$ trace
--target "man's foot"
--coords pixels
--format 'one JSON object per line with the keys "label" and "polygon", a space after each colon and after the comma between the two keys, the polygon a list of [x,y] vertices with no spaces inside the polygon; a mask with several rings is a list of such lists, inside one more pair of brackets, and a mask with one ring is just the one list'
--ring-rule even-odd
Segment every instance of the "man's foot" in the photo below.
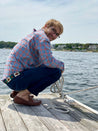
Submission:
{"label": "man's foot", "polygon": [[34,99],[30,96],[28,96],[28,100],[25,99],[21,97],[17,96],[15,96],[14,99],[14,103],[19,104],[30,106],[37,106],[41,104],[41,101],[36,99]]}
{"label": "man's foot", "polygon": [[[13,98],[20,92],[16,91],[12,91],[10,95],[11,98]],[[30,95],[33,99],[34,96],[31,94]]]}

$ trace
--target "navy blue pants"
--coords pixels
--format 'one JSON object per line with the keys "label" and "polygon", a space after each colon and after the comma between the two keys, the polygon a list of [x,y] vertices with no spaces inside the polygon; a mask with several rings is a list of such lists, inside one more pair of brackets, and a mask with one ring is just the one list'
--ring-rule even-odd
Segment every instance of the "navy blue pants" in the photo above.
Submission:
{"label": "navy blue pants", "polygon": [[40,92],[42,91],[47,87],[58,80],[59,80],[59,79],[61,75],[61,70],[57,68],[42,67],[38,67],[36,68],[28,69],[23,71],[23,72],[20,73],[20,75],[12,79],[7,85],[12,89],[16,91],[19,91],[27,89],[28,90],[33,94],[37,96],[39,93]]}

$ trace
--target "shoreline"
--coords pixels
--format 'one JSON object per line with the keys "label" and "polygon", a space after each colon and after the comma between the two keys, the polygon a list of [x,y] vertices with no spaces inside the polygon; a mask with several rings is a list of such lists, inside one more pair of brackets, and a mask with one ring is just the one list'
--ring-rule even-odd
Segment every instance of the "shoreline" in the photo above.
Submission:
{"label": "shoreline", "polygon": [[69,50],[61,49],[63,50],[57,49],[50,49],[53,51],[59,51],[72,52],[87,52],[94,53],[98,53],[98,51],[92,51],[90,50],[91,51],[86,50],[88,51],[76,50]]}

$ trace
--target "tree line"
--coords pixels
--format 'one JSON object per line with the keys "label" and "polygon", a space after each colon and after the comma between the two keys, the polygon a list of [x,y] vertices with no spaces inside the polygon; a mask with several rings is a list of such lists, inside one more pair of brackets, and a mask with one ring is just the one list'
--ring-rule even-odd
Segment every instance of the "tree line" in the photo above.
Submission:
{"label": "tree line", "polygon": [[0,48],[13,48],[17,43],[18,42],[13,42],[7,41],[9,42],[1,41],[0,42]]}
{"label": "tree line", "polygon": [[52,45],[52,48],[56,50],[63,50],[76,51],[94,51],[98,52],[98,43],[89,43],[83,44],[85,43],[68,43],[64,44],[60,43],[61,44],[56,44]]}
{"label": "tree line", "polygon": [[[78,51],[94,51],[98,52],[98,43],[85,43],[87,44],[81,43],[60,43],[58,44],[54,44],[52,45],[52,49],[59,50],[63,50]],[[1,41],[0,42],[0,48],[13,48],[17,43],[18,42],[13,42],[7,41],[9,42]]]}

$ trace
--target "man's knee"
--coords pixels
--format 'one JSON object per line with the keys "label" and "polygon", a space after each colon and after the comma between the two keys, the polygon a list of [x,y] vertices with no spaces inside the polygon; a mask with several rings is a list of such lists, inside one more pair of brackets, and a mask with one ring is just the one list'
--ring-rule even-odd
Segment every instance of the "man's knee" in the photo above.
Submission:
{"label": "man's knee", "polygon": [[62,74],[60,69],[59,68],[55,68],[55,72],[56,72],[54,75],[54,77],[56,81],[59,80],[60,76],[61,78],[61,74]]}

